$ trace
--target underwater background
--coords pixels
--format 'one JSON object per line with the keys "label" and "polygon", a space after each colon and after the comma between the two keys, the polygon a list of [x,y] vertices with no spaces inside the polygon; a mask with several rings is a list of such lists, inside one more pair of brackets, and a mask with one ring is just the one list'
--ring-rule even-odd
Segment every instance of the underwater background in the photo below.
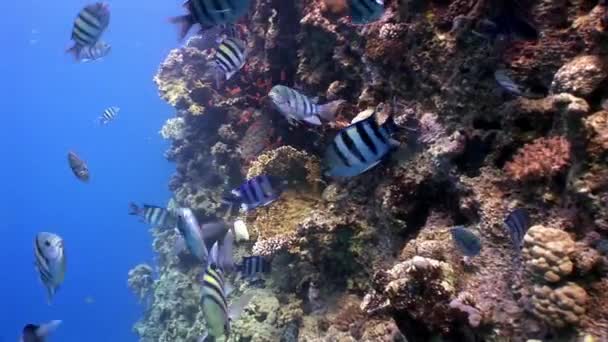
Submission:
{"label": "underwater background", "polygon": [[[4,122],[0,140],[3,147],[1,231],[4,237],[0,266],[5,272],[0,287],[0,341],[16,341],[25,323],[42,323],[56,318],[64,321],[54,335],[55,341],[137,341],[130,327],[143,311],[128,288],[126,276],[131,266],[144,261],[152,262],[153,256],[148,228],[127,215],[129,202],[136,198],[144,198],[163,205],[170,196],[166,183],[174,167],[162,157],[166,145],[158,134],[159,128],[171,111],[158,97],[151,78],[163,56],[175,45],[176,33],[167,25],[167,14],[179,9],[178,2],[154,1],[142,6],[136,2],[113,2],[112,25],[105,34],[114,47],[110,57],[100,63],[77,64],[65,51],[69,44],[71,25],[77,12],[86,4],[82,1],[34,1],[3,1],[0,5],[3,13],[11,13],[0,25],[5,48],[0,65],[5,82],[2,87]],[[34,268],[33,243],[35,234],[41,231],[55,232],[65,239],[67,262],[66,280],[49,307],[46,302],[46,292]],[[88,184],[81,183],[73,176],[65,160],[68,150],[73,150],[89,162],[92,177]],[[108,106],[121,106],[121,114],[110,126],[101,127],[95,121]]]}

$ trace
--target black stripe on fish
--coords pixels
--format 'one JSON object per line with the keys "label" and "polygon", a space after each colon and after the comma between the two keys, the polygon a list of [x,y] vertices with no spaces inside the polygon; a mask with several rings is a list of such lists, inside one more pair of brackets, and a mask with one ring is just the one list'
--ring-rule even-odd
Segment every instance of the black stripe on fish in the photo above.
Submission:
{"label": "black stripe on fish", "polygon": [[504,222],[509,232],[511,239],[513,243],[517,248],[521,247],[521,243],[525,234],[529,228],[530,224],[529,215],[525,210],[521,208],[517,208],[510,213],[507,217]]}
{"label": "black stripe on fish", "polygon": [[101,31],[101,24],[97,18],[96,14],[92,12],[87,8],[86,8],[79,14],[79,19],[91,29],[97,32]]}
{"label": "black stripe on fish", "polygon": [[251,194],[253,201],[256,203],[260,201],[260,199],[258,196],[257,192],[255,191],[254,184],[254,179],[247,181],[247,187],[249,190]]}
{"label": "black stripe on fish", "polygon": [[332,142],[332,147],[337,156],[338,156],[345,166],[349,167],[352,165],[351,164],[348,159],[340,149],[336,141],[336,139],[335,138]]}
{"label": "black stripe on fish", "polygon": [[375,155],[379,152],[376,146],[368,134],[364,126],[365,125],[357,125],[356,128],[357,133],[358,133],[362,140],[370,151]]}
{"label": "black stripe on fish", "polygon": [[363,163],[367,162],[366,161],[365,157],[363,155],[351,137],[350,138],[349,132],[353,130],[346,130],[340,133],[343,141],[347,148],[349,152],[353,155]]}
{"label": "black stripe on fish", "polygon": [[368,120],[362,122],[368,122],[369,127],[371,128],[375,136],[384,144],[388,144],[388,139],[382,134],[381,129],[376,122],[374,117],[371,117],[372,120],[368,121]]}
{"label": "black stripe on fish", "polygon": [[[241,58],[242,52],[241,54],[240,47],[231,39],[226,39],[222,44],[218,50],[223,57],[229,62],[230,66],[228,72],[236,70],[240,67],[241,62]],[[227,48],[229,52],[223,51],[222,47]]]}

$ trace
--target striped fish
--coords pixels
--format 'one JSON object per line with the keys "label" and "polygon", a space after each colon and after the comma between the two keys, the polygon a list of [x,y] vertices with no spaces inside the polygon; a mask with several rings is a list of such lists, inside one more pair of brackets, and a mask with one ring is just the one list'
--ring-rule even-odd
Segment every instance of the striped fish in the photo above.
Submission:
{"label": "striped fish", "polygon": [[351,18],[353,23],[358,24],[366,24],[378,20],[383,15],[384,11],[384,0],[348,0],[348,4],[350,11]]}
{"label": "striped fish", "polygon": [[64,244],[62,238],[55,234],[46,232],[37,233],[34,243],[35,266],[43,283],[47,290],[47,299],[50,304],[59,286],[63,283],[66,269],[66,261],[64,248]]}
{"label": "striped fish", "polygon": [[232,196],[227,196],[223,199],[230,203],[236,203],[240,204],[242,209],[246,211],[252,210],[259,207],[268,205],[275,201],[279,198],[281,191],[276,185],[277,181],[275,178],[267,175],[260,175],[248,180],[240,186],[231,191]]}
{"label": "striped fish", "polygon": [[85,63],[93,61],[98,60],[108,55],[112,47],[107,43],[102,41],[98,41],[95,45],[89,46],[84,46],[80,51],[77,58],[80,62]]}
{"label": "striped fish", "polygon": [[494,76],[497,83],[504,89],[511,94],[518,96],[522,96],[524,95],[518,84],[517,85],[508,75],[505,69],[499,69],[495,71]]}
{"label": "striped fish", "polygon": [[236,267],[240,272],[243,278],[256,278],[259,274],[264,273],[269,273],[271,270],[271,263],[265,258],[261,256],[248,256],[243,258],[242,263]]}
{"label": "striped fish", "polygon": [[321,119],[332,122],[339,107],[344,101],[340,100],[333,101],[323,105],[319,105],[314,101],[306,96],[291,88],[281,85],[277,85],[272,88],[268,94],[274,104],[277,108],[288,120],[290,124],[294,124],[299,121],[304,121],[314,125],[322,125]]}
{"label": "striped fish", "polygon": [[471,257],[475,256],[479,254],[482,248],[481,241],[478,236],[463,226],[458,226],[450,229],[453,241],[456,246],[461,252],[465,256]]}
{"label": "striped fish", "polygon": [[247,54],[245,43],[241,40],[237,38],[225,38],[217,48],[212,61],[208,66],[215,74],[216,83],[219,88],[220,79],[228,80],[235,74],[245,65]]}
{"label": "striped fish", "polygon": [[199,24],[203,30],[218,25],[235,23],[241,17],[246,14],[250,7],[251,0],[188,0],[184,3],[184,7],[188,10],[188,14],[183,16],[174,17],[170,19],[171,22],[180,26],[180,39],[183,39],[194,24]]}
{"label": "striped fish", "polygon": [[75,176],[80,180],[84,182],[88,182],[90,178],[90,175],[88,167],[84,160],[83,160],[75,153],[69,150],[68,155],[68,162],[71,169]]}
{"label": "striped fish", "polygon": [[191,254],[197,258],[202,263],[207,262],[208,251],[205,245],[202,233],[196,217],[190,208],[179,208],[177,211],[177,226],[178,230],[184,239],[186,245]]}
{"label": "striped fish", "polygon": [[504,221],[504,223],[509,233],[512,242],[518,251],[520,250],[524,236],[530,227],[530,219],[529,215],[525,209],[519,208],[515,209],[509,213]]}
{"label": "striped fish", "polygon": [[203,276],[202,293],[201,302],[207,329],[206,335],[198,339],[198,341],[205,341],[209,335],[213,341],[224,336],[227,338],[230,334],[230,322],[237,320],[244,307],[246,307],[252,297],[251,293],[244,294],[229,307],[227,303],[227,293],[229,287],[224,278],[223,272],[217,265],[215,260],[212,257]]}
{"label": "striped fish", "polygon": [[104,110],[104,111],[100,117],[99,117],[98,121],[100,125],[105,125],[114,120],[120,110],[120,108],[115,106],[113,106]]}
{"label": "striped fish", "polygon": [[374,167],[380,163],[398,143],[392,140],[390,136],[393,131],[394,123],[391,116],[381,127],[377,122],[375,114],[363,120],[355,123],[339,131],[326,151],[324,159],[324,166],[326,170],[326,175],[336,177],[350,177],[358,175]]}
{"label": "striped fish", "polygon": [[158,227],[162,229],[172,229],[176,228],[177,222],[177,217],[167,209],[161,207],[150,205],[145,204],[141,207],[134,203],[129,203],[130,208],[129,215],[135,215],[140,217],[144,222],[153,226],[154,227]]}
{"label": "striped fish", "polygon": [[98,41],[109,24],[110,18],[109,4],[101,2],[96,2],[85,7],[80,11],[74,22],[71,39],[75,42],[74,46],[67,50],[67,52],[73,54],[77,60],[83,47],[94,46]]}

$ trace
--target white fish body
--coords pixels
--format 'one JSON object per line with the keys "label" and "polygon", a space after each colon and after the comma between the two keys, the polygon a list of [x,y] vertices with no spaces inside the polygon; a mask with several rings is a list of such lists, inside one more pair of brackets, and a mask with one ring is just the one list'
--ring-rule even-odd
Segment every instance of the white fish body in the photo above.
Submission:
{"label": "white fish body", "polygon": [[176,210],[178,217],[178,221],[177,226],[179,231],[183,237],[190,252],[200,261],[204,263],[207,260],[208,252],[205,246],[204,240],[197,220],[191,209],[187,208],[180,208]]}
{"label": "white fish body", "polygon": [[239,219],[234,222],[235,238],[236,242],[243,241],[248,241],[249,239],[249,233],[246,224],[243,220]]}
{"label": "white fish body", "polygon": [[35,264],[44,285],[47,289],[47,297],[49,304],[52,300],[57,290],[64,280],[66,268],[66,261],[63,240],[56,234],[45,232],[37,233],[34,244]]}

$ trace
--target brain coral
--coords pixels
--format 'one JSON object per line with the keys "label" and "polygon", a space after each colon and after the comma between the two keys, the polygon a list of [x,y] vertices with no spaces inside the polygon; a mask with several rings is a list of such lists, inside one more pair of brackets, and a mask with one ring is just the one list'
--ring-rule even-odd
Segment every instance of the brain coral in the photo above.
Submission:
{"label": "brain coral", "polygon": [[549,282],[558,282],[564,277],[572,273],[574,265],[569,256],[575,251],[575,243],[567,233],[557,229],[537,225],[530,228],[524,237],[523,256],[527,270],[534,275]]}
{"label": "brain coral", "polygon": [[585,308],[588,298],[586,291],[578,285],[570,282],[563,286],[556,288],[552,288],[546,285],[535,285],[532,300],[532,312],[538,317],[550,325],[556,327],[561,328],[569,325],[574,325],[578,324],[585,313]]}

